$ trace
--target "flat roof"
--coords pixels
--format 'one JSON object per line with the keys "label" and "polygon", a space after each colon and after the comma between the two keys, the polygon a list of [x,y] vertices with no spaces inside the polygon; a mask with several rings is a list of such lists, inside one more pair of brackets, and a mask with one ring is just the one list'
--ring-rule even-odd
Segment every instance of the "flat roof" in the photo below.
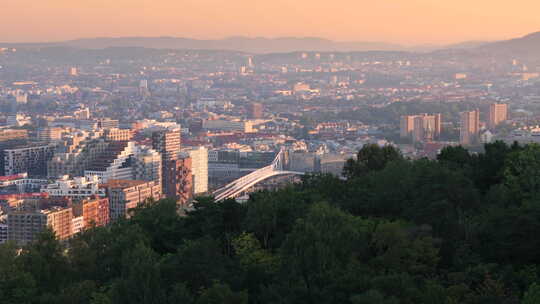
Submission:
{"label": "flat roof", "polygon": [[148,181],[134,180],[109,180],[108,182],[100,185],[100,187],[117,188],[126,188],[133,187],[148,183]]}

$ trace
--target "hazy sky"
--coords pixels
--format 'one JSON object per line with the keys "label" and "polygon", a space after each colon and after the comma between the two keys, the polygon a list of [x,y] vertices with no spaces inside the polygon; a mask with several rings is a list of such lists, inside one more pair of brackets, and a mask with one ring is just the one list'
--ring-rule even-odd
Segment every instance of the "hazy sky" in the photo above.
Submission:
{"label": "hazy sky", "polygon": [[178,36],[204,39],[211,38],[221,38],[235,35],[275,37],[280,36],[314,36],[340,40],[354,40],[396,42],[404,44],[443,43],[480,39],[492,39],[512,38],[540,30],[540,0],[291,0],[0,0],[0,42],[50,41],[89,37],[144,36]]}

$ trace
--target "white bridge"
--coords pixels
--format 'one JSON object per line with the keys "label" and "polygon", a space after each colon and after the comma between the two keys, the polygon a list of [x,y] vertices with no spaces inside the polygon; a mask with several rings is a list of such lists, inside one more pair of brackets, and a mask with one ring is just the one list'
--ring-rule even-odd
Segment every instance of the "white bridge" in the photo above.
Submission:
{"label": "white bridge", "polygon": [[283,150],[281,150],[271,164],[250,173],[234,181],[221,188],[216,190],[212,193],[216,201],[221,201],[228,198],[235,198],[239,196],[244,192],[258,183],[272,177],[282,175],[305,175],[301,172],[287,171],[283,170]]}

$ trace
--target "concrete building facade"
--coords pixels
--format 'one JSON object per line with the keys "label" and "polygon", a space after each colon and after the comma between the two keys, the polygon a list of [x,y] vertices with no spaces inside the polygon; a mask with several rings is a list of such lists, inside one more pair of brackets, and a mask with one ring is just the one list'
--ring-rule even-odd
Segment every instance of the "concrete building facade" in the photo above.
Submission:
{"label": "concrete building facade", "polygon": [[191,167],[193,182],[193,194],[197,195],[202,194],[208,192],[208,151],[205,147],[201,147],[193,148],[184,150],[189,154],[189,156],[191,159]]}
{"label": "concrete building facade", "polygon": [[124,180],[110,180],[106,183],[100,186],[105,189],[107,197],[109,200],[109,209],[111,221],[120,218],[129,217],[129,210],[135,208],[149,199],[159,200],[162,196],[161,187],[153,181],[149,182],[144,181]]}
{"label": "concrete building facade", "polygon": [[507,120],[507,116],[508,108],[507,104],[491,104],[489,110],[489,116],[488,127],[493,129],[494,128],[502,122],[506,121]]}
{"label": "concrete building facade", "polygon": [[460,113],[460,123],[461,121],[460,130],[460,145],[472,145],[478,143],[478,139],[480,128],[479,113],[479,109],[471,111],[468,111]]}

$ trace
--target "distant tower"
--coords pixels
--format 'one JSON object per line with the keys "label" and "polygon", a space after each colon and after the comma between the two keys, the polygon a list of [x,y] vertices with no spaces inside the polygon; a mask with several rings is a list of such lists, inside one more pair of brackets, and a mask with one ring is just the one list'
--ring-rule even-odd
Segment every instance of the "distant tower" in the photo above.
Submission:
{"label": "distant tower", "polygon": [[474,144],[478,142],[478,137],[480,128],[479,115],[479,109],[475,109],[477,110],[464,112],[460,113],[460,119],[461,123],[460,130],[460,145],[470,145]]}
{"label": "distant tower", "polygon": [[504,121],[507,120],[507,104],[491,104],[489,110],[489,119],[488,124],[489,128],[494,128],[499,124]]}
{"label": "distant tower", "polygon": [[71,67],[70,70],[69,74],[71,75],[69,76],[78,76],[78,69],[75,67]]}
{"label": "distant tower", "polygon": [[250,56],[249,58],[248,56],[247,64],[249,68],[254,68],[253,58]]}
{"label": "distant tower", "polygon": [[177,197],[176,190],[177,192],[176,178],[178,167],[178,163],[181,141],[181,136],[179,128],[174,130],[163,130],[152,132],[152,145],[153,149],[160,153],[162,158],[162,185],[163,193],[168,197],[174,198]]}
{"label": "distant tower", "polygon": [[248,118],[253,119],[261,119],[263,116],[263,105],[260,103],[252,103],[247,106],[247,110]]}
{"label": "distant tower", "polygon": [[139,81],[139,94],[145,96],[149,94],[148,84],[148,80],[144,79]]}
{"label": "distant tower", "polygon": [[428,114],[412,115],[401,116],[400,127],[400,136],[403,138],[412,137],[413,142],[421,142],[432,141],[440,136],[441,130],[441,113],[429,115]]}

